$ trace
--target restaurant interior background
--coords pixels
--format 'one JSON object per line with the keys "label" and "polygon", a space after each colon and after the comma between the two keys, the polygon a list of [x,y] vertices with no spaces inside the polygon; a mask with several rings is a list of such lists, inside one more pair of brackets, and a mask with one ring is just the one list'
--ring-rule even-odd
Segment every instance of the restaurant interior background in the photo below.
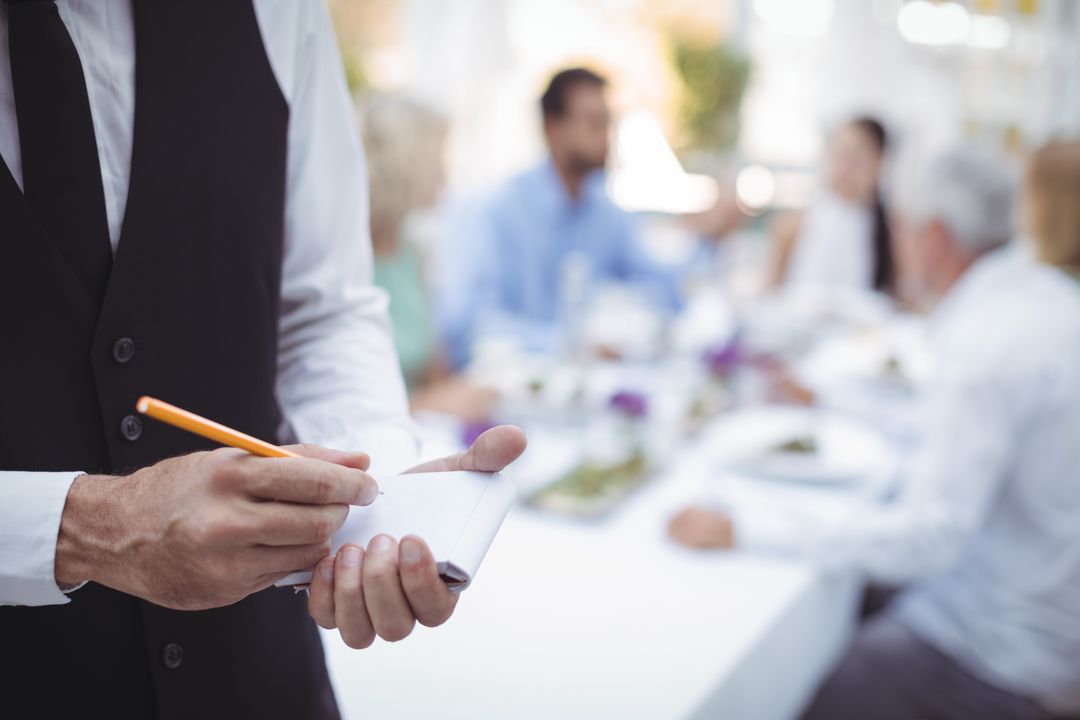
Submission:
{"label": "restaurant interior background", "polygon": [[[373,93],[405,95],[446,118],[445,182],[437,203],[409,214],[409,235],[422,250],[433,305],[455,261],[454,213],[510,176],[544,158],[538,98],[555,70],[584,65],[608,77],[615,117],[606,188],[616,205],[637,215],[648,252],[662,265],[694,264],[681,278],[685,304],[675,317],[664,316],[633,290],[613,288],[572,299],[579,321],[574,342],[548,354],[531,353],[498,338],[483,338],[455,370],[471,385],[491,391],[479,412],[416,412],[429,454],[460,445],[488,422],[515,422],[527,429],[531,449],[512,471],[523,493],[451,623],[400,642],[353,653],[330,633],[325,638],[339,700],[347,717],[673,717],[785,718],[795,716],[851,635],[856,584],[822,577],[800,561],[749,552],[699,553],[676,546],[665,533],[671,515],[697,497],[750,512],[786,505],[836,512],[850,497],[882,494],[918,431],[912,423],[922,381],[932,372],[921,316],[875,298],[782,296],[765,292],[770,237],[778,218],[813,202],[829,132],[854,115],[873,114],[892,135],[883,192],[899,198],[932,153],[964,140],[1007,154],[1019,169],[1030,152],[1051,137],[1080,137],[1080,1],[1045,0],[330,0],[349,80],[361,106]],[[727,450],[807,437],[829,456],[791,482],[762,482]],[[749,346],[815,394],[814,409],[779,402],[767,370],[731,359]],[[703,257],[692,222],[729,200],[744,219]]]}
{"label": "restaurant interior background", "polygon": [[[613,102],[622,116],[620,155],[614,162],[630,175],[651,175],[656,186],[634,193],[644,179],[628,177],[629,189],[615,200],[628,209],[682,210],[700,205],[709,193],[692,183],[688,193],[669,189],[669,150],[674,149],[688,172],[761,165],[770,171],[774,193],[751,192],[744,198],[763,208],[805,205],[810,175],[821,155],[825,129],[856,112],[876,112],[902,140],[905,155],[919,153],[958,137],[978,136],[1017,153],[1056,132],[1077,131],[1080,82],[1077,6],[1068,0],[973,0],[969,2],[905,2],[901,0],[557,0],[548,3],[523,0],[330,0],[353,88],[399,89],[447,114],[452,122],[448,153],[450,189],[462,192],[503,178],[541,156],[542,146],[536,102],[552,72],[572,64],[593,67],[613,79]],[[704,131],[710,112],[723,117],[721,132]]]}

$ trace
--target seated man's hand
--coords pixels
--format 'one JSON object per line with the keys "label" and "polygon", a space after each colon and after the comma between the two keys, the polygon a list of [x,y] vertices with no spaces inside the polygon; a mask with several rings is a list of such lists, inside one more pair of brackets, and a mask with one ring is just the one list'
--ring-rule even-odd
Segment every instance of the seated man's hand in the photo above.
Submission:
{"label": "seated man's hand", "polygon": [[[426,626],[433,627],[444,623],[454,611],[458,596],[449,590],[438,575],[436,561],[425,543],[415,536],[406,536],[399,542],[385,534],[372,539],[366,549],[355,545],[344,545],[334,557],[326,557],[315,569],[309,589],[309,612],[319,625],[328,629],[337,628],[344,642],[352,648],[367,648],[377,636],[389,641],[401,640],[411,633],[417,621]],[[501,470],[522,454],[526,443],[524,435],[517,427],[503,426],[489,430],[480,436],[467,451],[415,467],[410,472],[470,471],[493,472]]]}
{"label": "seated man's hand", "polygon": [[669,524],[668,532],[675,541],[685,546],[698,549],[728,549],[734,546],[734,537],[732,520],[729,516],[719,511],[698,507],[689,507],[673,517]]}
{"label": "seated man's hand", "polygon": [[817,399],[813,391],[801,383],[786,369],[782,369],[773,373],[770,379],[769,396],[770,401],[782,404],[787,404],[801,406],[813,406]]}
{"label": "seated man's hand", "polygon": [[329,553],[331,534],[343,524],[350,504],[369,504],[379,492],[375,481],[365,472],[370,460],[364,453],[345,453],[309,446],[293,446],[303,458],[261,458],[230,447],[171,458],[126,476],[81,476],[73,483],[62,515],[55,562],[55,578],[65,586],[91,580],[166,607],[189,610],[229,605],[270,585],[296,569],[311,566]]}

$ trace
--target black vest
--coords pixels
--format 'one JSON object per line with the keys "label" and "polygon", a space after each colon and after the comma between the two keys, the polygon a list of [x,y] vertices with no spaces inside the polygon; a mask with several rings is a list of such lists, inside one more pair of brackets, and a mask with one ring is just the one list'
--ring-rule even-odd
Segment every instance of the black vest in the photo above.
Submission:
{"label": "black vest", "polygon": [[[130,191],[105,300],[98,307],[37,221],[5,165],[0,167],[0,470],[82,470],[93,473],[123,473],[173,455],[206,448],[207,442],[157,423],[132,421],[134,401],[143,393],[156,396],[259,437],[274,440],[281,421],[275,389],[282,254],[288,108],[268,61],[250,0],[135,0],[136,100]],[[230,607],[198,612],[171,611],[91,583],[70,595],[70,604],[50,607],[0,607],[0,704],[11,717],[193,718],[326,718],[338,716],[315,624],[307,617],[305,597],[286,589],[268,589]]]}

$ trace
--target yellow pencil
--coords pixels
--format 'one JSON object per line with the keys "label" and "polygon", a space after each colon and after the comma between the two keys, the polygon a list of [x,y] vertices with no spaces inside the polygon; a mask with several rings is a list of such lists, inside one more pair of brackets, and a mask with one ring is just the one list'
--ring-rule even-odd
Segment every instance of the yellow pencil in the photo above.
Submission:
{"label": "yellow pencil", "polygon": [[207,419],[157,399],[142,395],[138,400],[136,406],[137,411],[150,417],[217,442],[244,450],[256,455],[267,457],[301,457],[298,454]]}

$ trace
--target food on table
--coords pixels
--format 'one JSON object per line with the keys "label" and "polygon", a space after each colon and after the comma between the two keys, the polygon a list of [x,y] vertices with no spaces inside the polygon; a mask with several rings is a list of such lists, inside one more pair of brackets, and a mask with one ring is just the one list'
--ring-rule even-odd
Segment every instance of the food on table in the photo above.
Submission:
{"label": "food on table", "polygon": [[900,359],[895,355],[890,354],[886,359],[883,368],[884,375],[903,375],[902,365]]}
{"label": "food on table", "polygon": [[723,383],[715,379],[704,384],[687,408],[685,422],[685,431],[688,436],[692,436],[700,432],[708,422],[730,407],[732,403],[732,394]]}
{"label": "food on table", "polygon": [[809,434],[795,436],[771,448],[769,452],[773,454],[802,455],[809,455],[816,454],[819,449],[816,437]]}
{"label": "food on table", "polygon": [[625,460],[614,464],[604,464],[593,461],[586,461],[557,480],[532,495],[527,502],[534,507],[567,514],[582,516],[596,516],[608,512],[648,480],[650,471],[644,451],[638,450]]}
{"label": "food on table", "polygon": [[886,357],[880,371],[880,376],[884,381],[898,385],[910,385],[912,381],[907,372],[905,365],[898,355],[891,353]]}

